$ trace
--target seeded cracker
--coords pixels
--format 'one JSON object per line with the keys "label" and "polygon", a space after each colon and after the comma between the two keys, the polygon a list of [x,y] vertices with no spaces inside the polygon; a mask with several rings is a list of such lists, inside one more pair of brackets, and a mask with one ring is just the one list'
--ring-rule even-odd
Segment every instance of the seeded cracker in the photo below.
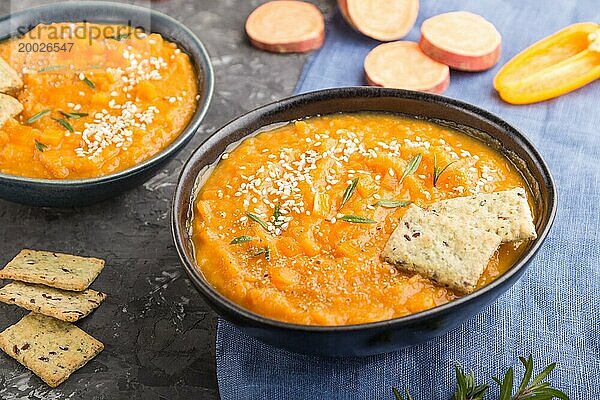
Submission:
{"label": "seeded cracker", "polygon": [[465,293],[469,293],[475,290],[478,280],[501,242],[501,238],[497,235],[478,228],[463,224],[458,221],[412,205],[406,212],[395,231],[393,232],[382,253],[382,258],[403,270],[418,273],[454,290]]}
{"label": "seeded cracker", "polygon": [[89,258],[44,251],[22,250],[4,269],[0,270],[0,279],[9,279],[40,284],[66,290],[81,291],[85,290],[97,276],[104,267],[104,261],[96,258]]}
{"label": "seeded cracker", "polygon": [[24,317],[17,323],[8,328],[0,334],[0,348],[9,355],[36,374],[51,387],[56,387],[66,380],[72,373],[81,367],[103,350],[103,344],[74,325],[54,318],[34,313],[30,313]]}
{"label": "seeded cracker", "polygon": [[23,82],[16,71],[0,56],[0,93],[5,93],[13,91],[22,87],[23,86]]}
{"label": "seeded cracker", "polygon": [[22,104],[16,99],[6,94],[0,93],[0,127],[6,123],[9,119],[14,117],[24,110]]}
{"label": "seeded cracker", "polygon": [[429,209],[438,213],[467,224],[498,234],[502,239],[502,243],[535,239],[537,236],[533,219],[526,197],[525,189],[520,188],[515,189],[466,197],[461,197],[440,201],[432,204]]}
{"label": "seeded cracker", "polygon": [[74,322],[86,316],[97,307],[105,300],[106,294],[89,289],[81,292],[66,291],[45,286],[25,283],[16,281],[7,285],[0,289],[0,301],[10,304],[14,304],[31,311],[39,313],[65,321]]}

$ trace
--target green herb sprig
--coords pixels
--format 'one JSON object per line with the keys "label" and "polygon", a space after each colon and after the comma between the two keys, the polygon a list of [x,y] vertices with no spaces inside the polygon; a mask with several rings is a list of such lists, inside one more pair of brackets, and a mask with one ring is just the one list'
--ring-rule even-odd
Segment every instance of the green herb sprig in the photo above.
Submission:
{"label": "green herb sprig", "polygon": [[269,232],[269,227],[267,223],[261,219],[258,215],[251,212],[245,212],[245,214],[248,218],[257,223],[264,229],[268,232]]}
{"label": "green herb sprig", "polygon": [[438,181],[440,176],[445,172],[447,168],[456,162],[457,161],[453,161],[447,164],[442,168],[438,167],[436,155],[434,153],[434,169],[433,182],[433,186],[436,187]]}
{"label": "green herb sprig", "polygon": [[70,132],[73,133],[74,131],[74,129],[70,123],[64,119],[60,118],[51,118],[58,123]]}
{"label": "green herb sprig", "polygon": [[273,225],[276,227],[280,227],[282,224],[283,226],[284,221],[280,220],[280,218],[282,215],[281,211],[280,210],[280,204],[276,204],[273,211]]}
{"label": "green herb sprig", "polygon": [[339,208],[341,209],[351,197],[353,194],[355,190],[359,180],[359,178],[354,178],[345,190],[342,199],[342,201]]}
{"label": "green herb sprig", "polygon": [[255,257],[259,256],[264,254],[265,259],[268,261],[270,260],[270,249],[267,247],[262,247],[255,253],[252,255]]}
{"label": "green herb sprig", "polygon": [[[511,366],[505,374],[503,379],[492,378],[500,387],[500,394],[497,400],[515,400],[536,399],[553,400],[551,399],[569,400],[568,395],[558,389],[552,388],[550,383],[545,380],[556,366],[556,363],[552,363],[532,379],[534,366],[532,356],[530,355],[526,360],[523,356],[518,358],[525,368],[525,372],[517,389],[514,395],[514,370]],[[476,384],[473,370],[466,374],[462,366],[455,364],[456,384],[456,388],[451,400],[484,400],[489,388],[489,384]],[[406,388],[406,399],[398,389],[392,388],[395,400],[412,400],[411,394]]]}
{"label": "green herb sprig", "polygon": [[374,220],[366,217],[365,217],[353,215],[344,215],[341,217],[337,219],[340,220],[351,223],[366,224],[374,224],[378,222]]}
{"label": "green herb sprig", "polygon": [[251,236],[247,235],[243,235],[241,236],[236,237],[229,243],[232,244],[232,245],[244,243],[255,240],[258,238]]}
{"label": "green herb sprig", "polygon": [[414,173],[418,168],[422,159],[422,154],[420,153],[416,155],[408,162],[407,167],[406,167],[400,180],[400,183],[408,176]]}
{"label": "green herb sprig", "polygon": [[24,122],[27,124],[31,124],[37,121],[47,115],[51,113],[51,111],[50,109],[46,109],[35,114],[29,118]]}
{"label": "green herb sprig", "polygon": [[413,203],[411,202],[413,201],[395,200],[387,200],[383,199],[374,204],[376,205],[374,206],[378,206],[386,208],[392,208],[405,207]]}
{"label": "green herb sprig", "polygon": [[48,146],[46,144],[42,143],[37,140],[35,140],[35,146],[38,151],[43,152],[47,149]]}
{"label": "green herb sprig", "polygon": [[47,72],[62,69],[66,67],[62,65],[50,65],[39,69],[38,71],[39,73],[43,72]]}
{"label": "green herb sprig", "polygon": [[406,398],[402,395],[402,394],[396,387],[392,388],[393,393],[396,400],[413,400],[413,398],[409,392],[407,388],[405,388]]}
{"label": "green herb sprig", "polygon": [[90,115],[87,113],[80,113],[76,112],[68,113],[70,112],[59,111],[60,114],[69,119],[78,119]]}
{"label": "green herb sprig", "polygon": [[96,89],[96,87],[94,83],[84,75],[82,81],[87,84],[90,88],[95,89]]}
{"label": "green herb sprig", "polygon": [[131,35],[131,33],[123,33],[113,36],[107,37],[107,39],[113,39],[111,40],[121,41],[121,40],[129,38]]}
{"label": "green herb sprig", "polygon": [[523,356],[518,358],[525,368],[525,372],[516,393],[512,394],[513,388],[514,372],[512,367],[508,369],[502,381],[497,378],[493,378],[496,383],[500,386],[500,396],[497,400],[520,400],[537,398],[569,400],[569,397],[563,392],[557,389],[550,387],[550,383],[545,381],[549,374],[554,370],[556,363],[552,363],[546,367],[543,371],[531,379],[533,374],[533,360],[531,354],[526,360]]}

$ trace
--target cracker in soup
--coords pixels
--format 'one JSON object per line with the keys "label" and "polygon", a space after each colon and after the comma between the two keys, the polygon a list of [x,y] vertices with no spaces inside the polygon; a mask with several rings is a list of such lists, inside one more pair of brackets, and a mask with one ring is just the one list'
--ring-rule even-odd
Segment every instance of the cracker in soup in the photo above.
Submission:
{"label": "cracker in soup", "polygon": [[407,211],[390,237],[382,253],[382,258],[403,270],[418,273],[443,285],[463,293],[469,293],[475,290],[479,279],[501,242],[500,236],[458,221],[418,207],[413,205]]}
{"label": "cracker in soup", "polygon": [[432,204],[429,209],[436,212],[466,224],[474,226],[499,235],[504,243],[533,239],[537,237],[532,215],[527,199],[525,190],[520,188],[490,193],[484,193],[472,196],[455,198],[441,201]]}

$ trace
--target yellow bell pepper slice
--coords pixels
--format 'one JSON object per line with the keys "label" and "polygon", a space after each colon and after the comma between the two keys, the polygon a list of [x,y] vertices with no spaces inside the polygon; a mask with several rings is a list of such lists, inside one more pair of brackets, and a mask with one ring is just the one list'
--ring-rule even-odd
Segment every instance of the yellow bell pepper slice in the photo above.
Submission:
{"label": "yellow bell pepper slice", "polygon": [[600,78],[600,24],[585,22],[571,25],[536,43],[524,50],[503,66],[494,79],[494,86],[502,99],[511,104],[528,104],[554,98],[572,91]]}

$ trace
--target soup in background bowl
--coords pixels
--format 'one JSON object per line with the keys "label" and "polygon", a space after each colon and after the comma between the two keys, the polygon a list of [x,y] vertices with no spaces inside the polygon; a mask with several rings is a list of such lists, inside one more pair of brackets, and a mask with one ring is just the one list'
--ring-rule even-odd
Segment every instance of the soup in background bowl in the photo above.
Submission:
{"label": "soup in background bowl", "polygon": [[124,4],[89,1],[45,5],[13,13],[0,19],[0,48],[6,64],[20,75],[6,84],[2,81],[0,101],[10,102],[9,113],[0,113],[0,120],[6,127],[0,128],[0,199],[40,206],[76,206],[91,204],[117,195],[146,181],[182,149],[195,134],[208,109],[213,93],[214,79],[209,57],[203,45],[193,32],[176,20],[151,9]]}

